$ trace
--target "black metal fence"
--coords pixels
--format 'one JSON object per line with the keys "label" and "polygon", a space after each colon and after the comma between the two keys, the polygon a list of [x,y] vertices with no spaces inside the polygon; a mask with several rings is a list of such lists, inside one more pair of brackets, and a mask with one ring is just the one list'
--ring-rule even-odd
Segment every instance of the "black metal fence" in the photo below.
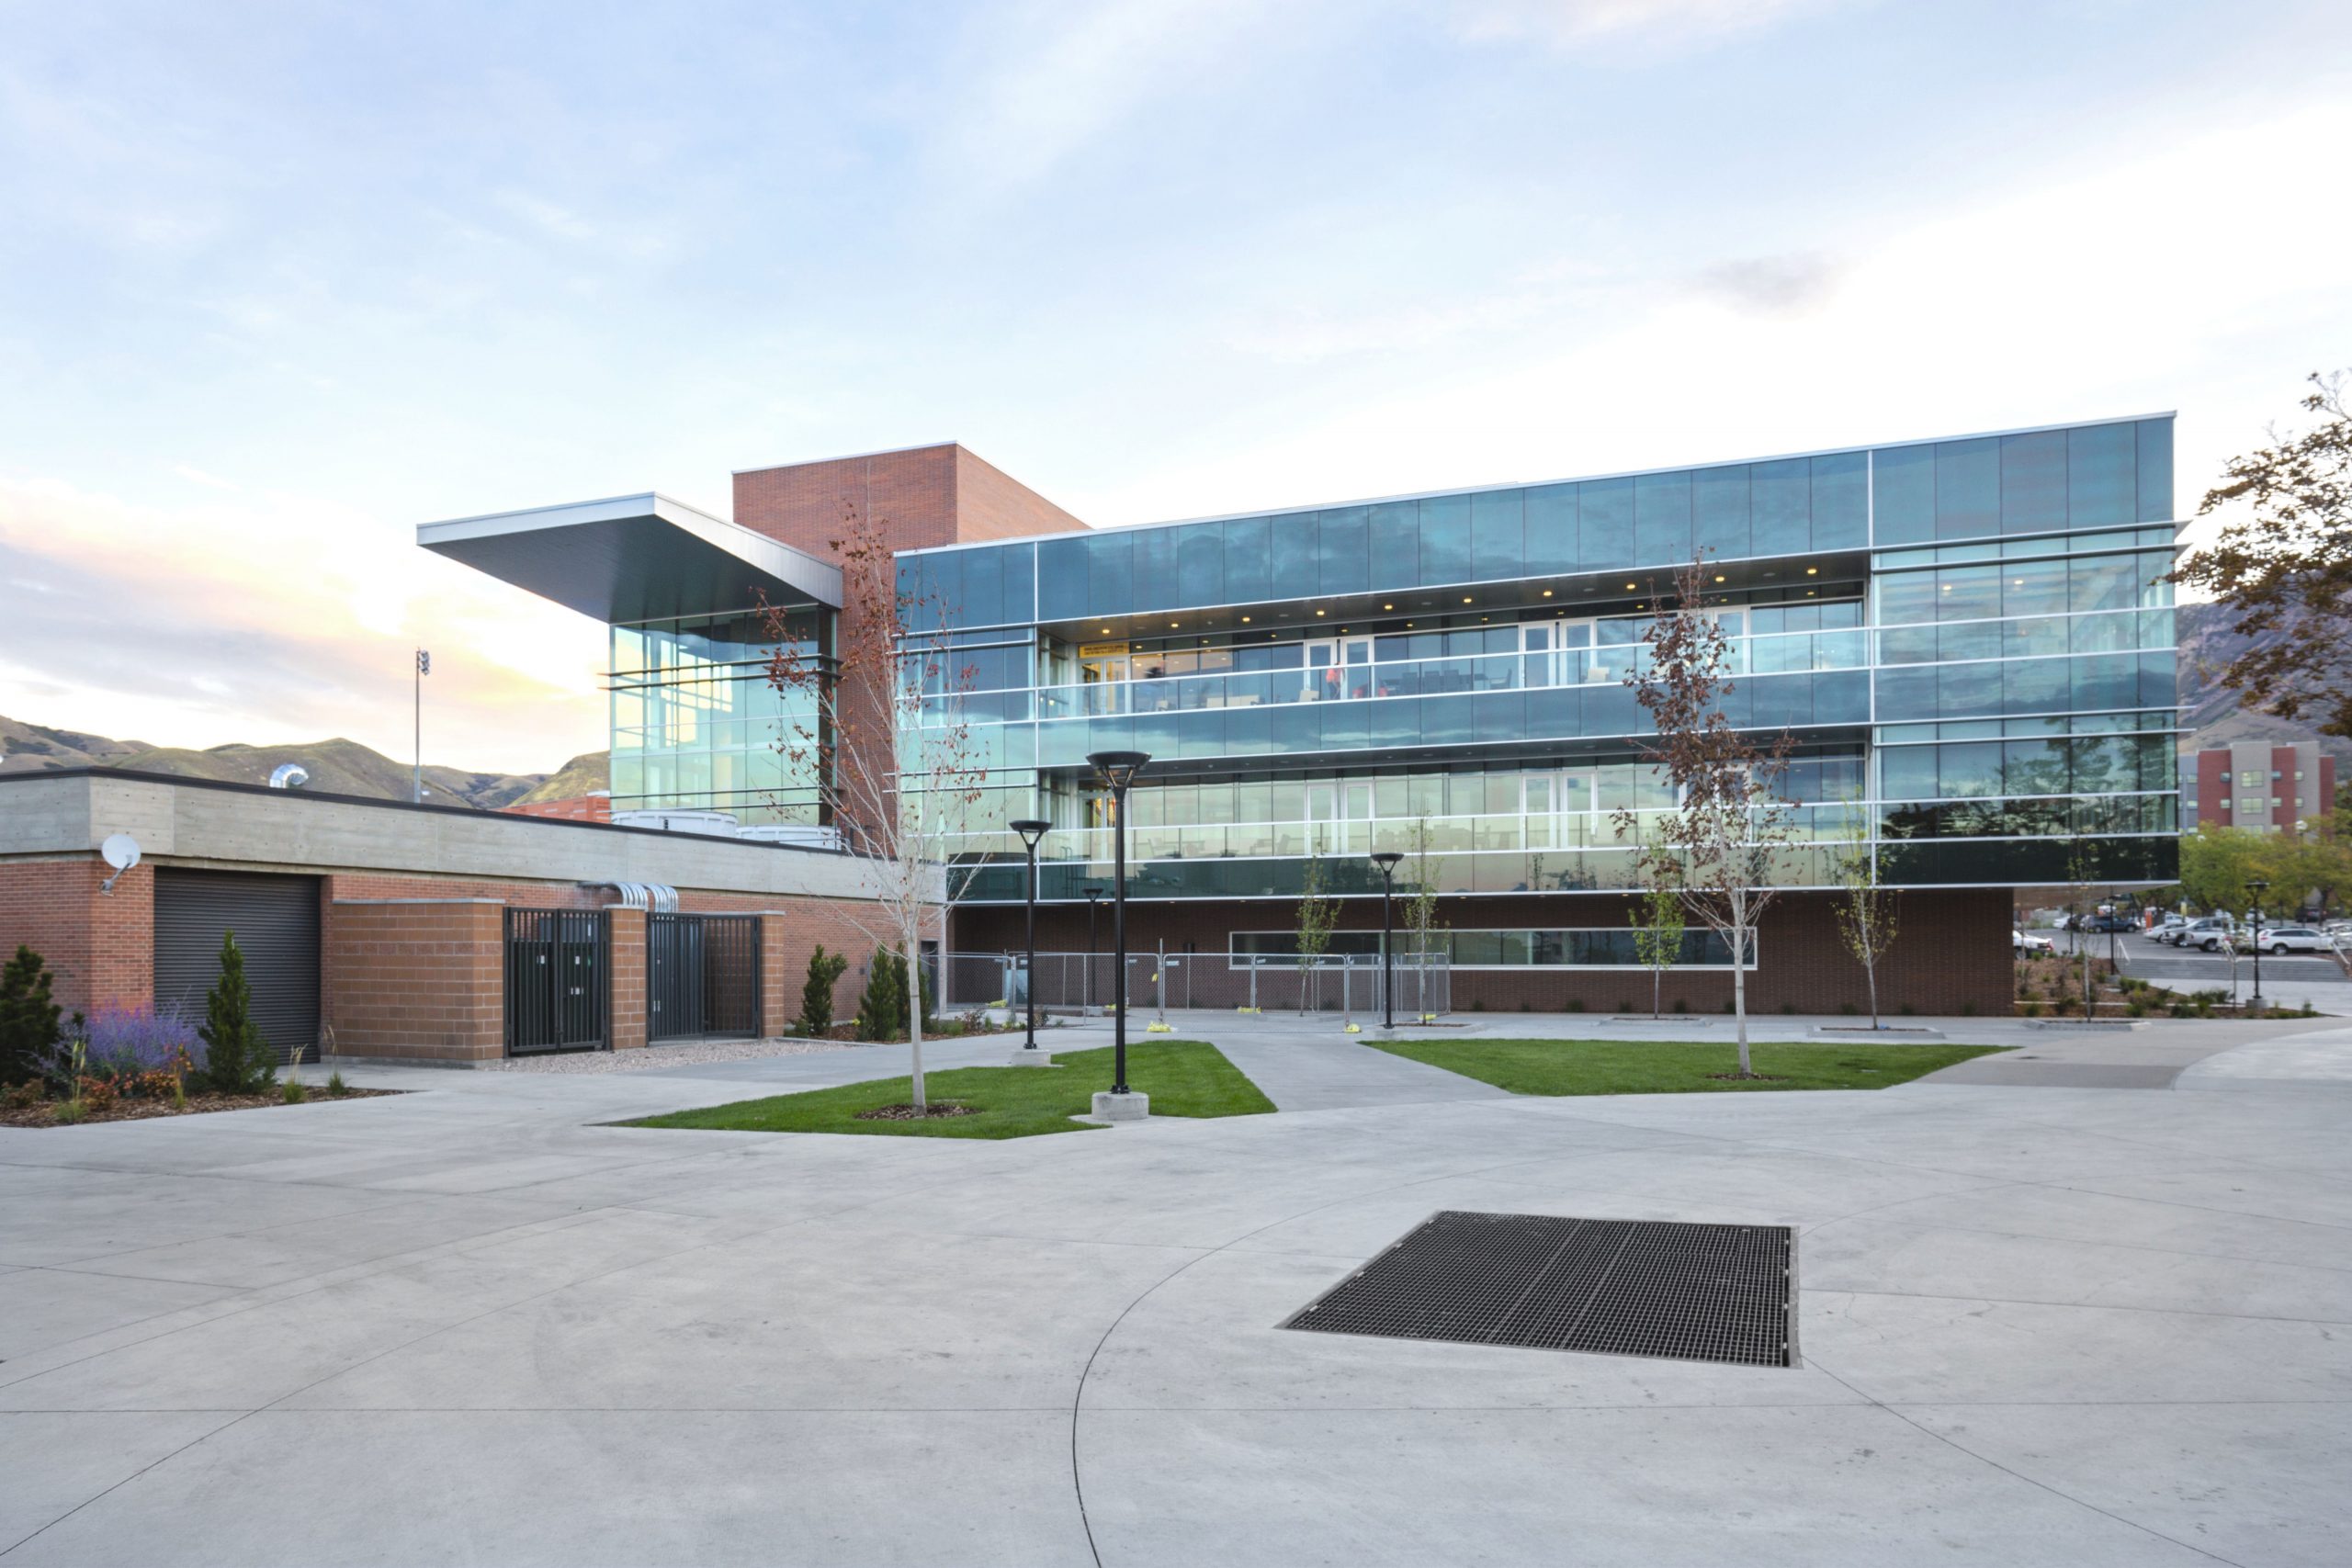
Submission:
{"label": "black metal fence", "polygon": [[648,1041],[720,1037],[754,1038],[760,1032],[761,955],[760,921],[754,915],[652,914],[648,920]]}
{"label": "black metal fence", "polygon": [[609,1048],[609,919],[602,910],[508,908],[504,912],[504,1010],[506,1048],[510,1054]]}

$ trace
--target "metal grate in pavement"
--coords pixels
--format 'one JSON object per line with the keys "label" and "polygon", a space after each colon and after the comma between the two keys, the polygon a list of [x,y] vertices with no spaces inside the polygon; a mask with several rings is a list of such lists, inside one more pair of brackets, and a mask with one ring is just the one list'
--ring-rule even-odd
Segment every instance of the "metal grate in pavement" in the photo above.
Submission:
{"label": "metal grate in pavement", "polygon": [[1792,1235],[1789,1227],[1605,1220],[1450,1211],[1440,1212],[1282,1325],[1293,1329],[1785,1367],[1793,1364],[1790,1311],[1793,1293]]}

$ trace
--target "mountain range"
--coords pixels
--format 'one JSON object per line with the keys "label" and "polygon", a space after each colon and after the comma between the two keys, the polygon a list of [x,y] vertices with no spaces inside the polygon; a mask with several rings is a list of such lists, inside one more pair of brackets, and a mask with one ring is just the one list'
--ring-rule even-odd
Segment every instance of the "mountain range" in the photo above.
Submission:
{"label": "mountain range", "polygon": [[[393,800],[410,799],[413,768],[346,738],[265,746],[233,743],[200,750],[152,745],[0,717],[0,773],[89,766],[106,766],[244,784],[265,784],[278,763],[300,762],[311,775],[306,787],[321,793]],[[493,809],[517,804],[569,798],[608,788],[608,753],[600,751],[577,756],[551,773],[497,773],[433,764],[423,769],[427,801]]]}

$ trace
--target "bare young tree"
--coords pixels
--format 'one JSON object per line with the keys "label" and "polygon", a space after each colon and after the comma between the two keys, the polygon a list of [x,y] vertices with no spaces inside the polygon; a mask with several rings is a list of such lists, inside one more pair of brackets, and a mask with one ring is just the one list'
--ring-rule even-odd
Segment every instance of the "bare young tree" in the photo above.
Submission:
{"label": "bare young tree", "polygon": [[871,900],[841,903],[843,916],[875,943],[881,961],[896,947],[918,971],[908,998],[913,1106],[928,1108],[923,1060],[922,940],[931,931],[945,931],[947,915],[960,891],[945,873],[951,842],[987,781],[962,704],[977,672],[959,665],[948,626],[956,608],[903,588],[884,528],[853,511],[845,520],[845,538],[831,542],[842,568],[843,600],[835,646],[830,654],[797,636],[788,609],[762,604],[765,634],[775,646],[767,665],[768,682],[797,703],[775,744],[790,769],[812,779],[821,815],[864,867]]}
{"label": "bare young tree", "polygon": [[1636,921],[1634,936],[1636,956],[1653,975],[1653,1019],[1661,1017],[1662,976],[1680,959],[1686,931],[1680,863],[1672,846],[1662,833],[1654,833],[1643,840],[1634,859],[1643,888],[1634,910]]}
{"label": "bare young tree", "polygon": [[[1682,873],[1680,897],[1692,920],[1724,938],[1732,957],[1740,1077],[1752,1077],[1745,983],[1758,921],[1776,896],[1773,873],[1793,831],[1792,807],[1780,791],[1792,741],[1787,732],[1761,747],[1738,729],[1723,711],[1722,699],[1734,691],[1731,640],[1706,603],[1703,563],[1694,560],[1677,571],[1675,603],[1659,610],[1643,638],[1644,655],[1624,681],[1653,721],[1657,738],[1642,749],[1674,790],[1677,805],[1653,814],[1660,840],[1675,855]],[[1638,815],[1630,809],[1616,814],[1621,836],[1642,837]]]}
{"label": "bare young tree", "polygon": [[1868,819],[1858,810],[1849,809],[1845,822],[1848,842],[1838,854],[1835,866],[1839,890],[1834,912],[1838,931],[1847,949],[1865,971],[1872,1031],[1880,1028],[1880,1013],[1875,976],[1876,966],[1895,939],[1898,928],[1899,891],[1885,886],[1878,876]]}
{"label": "bare young tree", "polygon": [[1300,1001],[1302,1014],[1319,1009],[1320,982],[1319,961],[1329,947],[1338,915],[1337,902],[1328,893],[1328,870],[1321,853],[1322,839],[1317,824],[1304,873],[1303,889],[1297,910],[1297,942],[1301,969]]}
{"label": "bare young tree", "polygon": [[1416,1012],[1426,1021],[1432,1016],[1428,1003],[1429,961],[1434,953],[1437,933],[1442,927],[1438,916],[1439,897],[1439,862],[1431,848],[1432,834],[1426,816],[1415,820],[1409,863],[1414,894],[1406,905],[1405,926],[1411,942],[1417,976]]}

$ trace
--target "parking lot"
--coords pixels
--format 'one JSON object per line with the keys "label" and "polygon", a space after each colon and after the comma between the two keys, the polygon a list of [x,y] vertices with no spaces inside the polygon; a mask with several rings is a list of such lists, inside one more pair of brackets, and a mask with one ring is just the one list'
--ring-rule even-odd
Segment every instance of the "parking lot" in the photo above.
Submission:
{"label": "parking lot", "polygon": [[[2061,952],[2075,952],[2076,940],[2087,942],[2095,957],[2108,957],[2111,951],[2120,959],[2123,974],[2181,991],[2218,988],[2242,996],[2252,994],[2256,968],[2250,953],[2210,953],[2162,944],[2140,933],[2093,934],[2078,939],[2065,932],[2042,932],[2052,937]],[[2352,976],[2334,958],[2310,955],[2265,956],[2259,961],[2263,995],[2278,1005],[2295,1009],[2308,1000],[2317,1011],[2337,1016],[2352,1015]]]}

